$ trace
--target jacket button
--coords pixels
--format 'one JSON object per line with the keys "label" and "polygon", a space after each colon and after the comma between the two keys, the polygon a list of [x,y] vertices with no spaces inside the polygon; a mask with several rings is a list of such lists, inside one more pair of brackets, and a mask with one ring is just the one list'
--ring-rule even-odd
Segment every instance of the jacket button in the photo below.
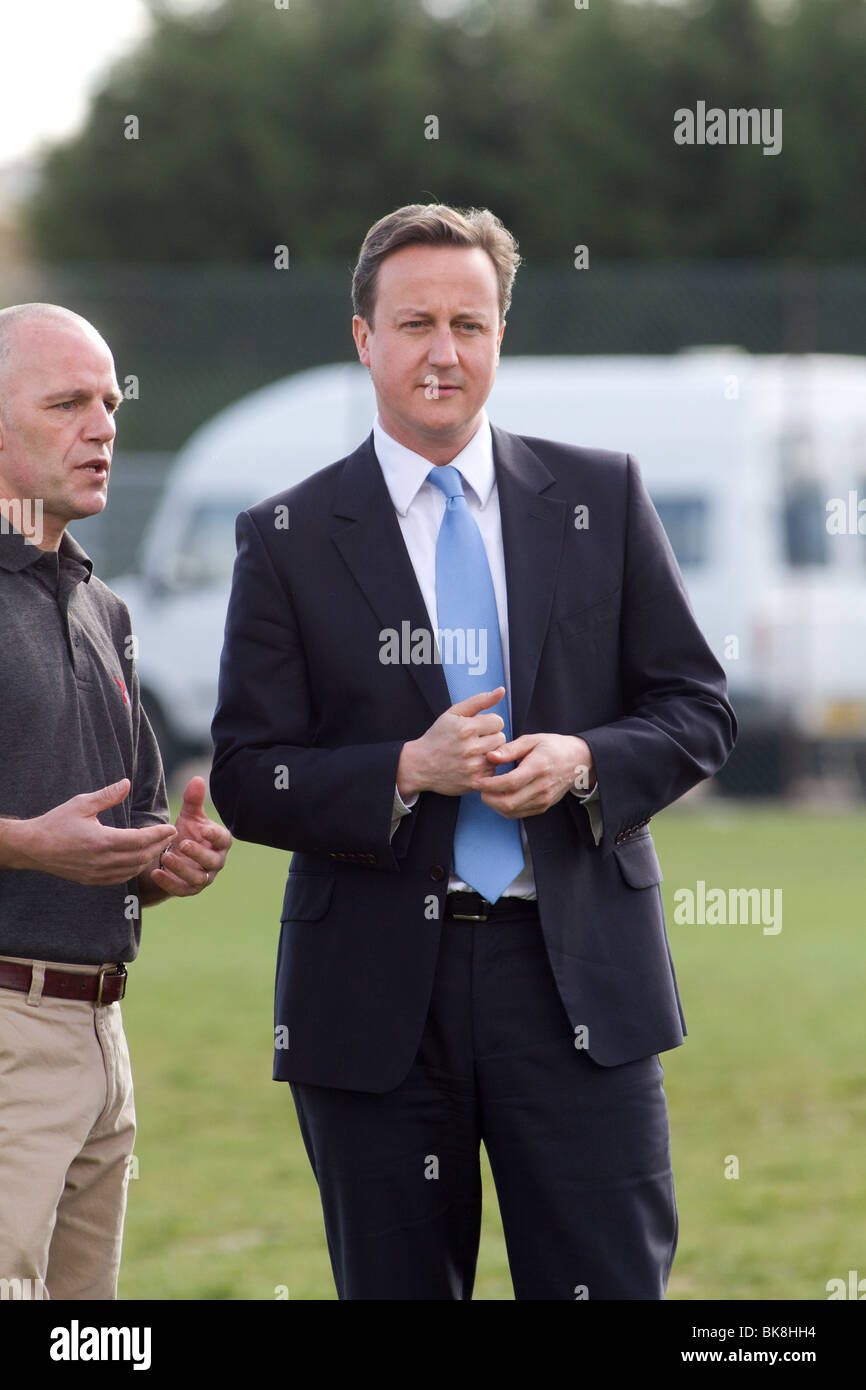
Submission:
{"label": "jacket button", "polygon": [[446,876],[446,870],[442,865],[436,864],[429,868],[429,877],[434,882],[440,882],[444,880]]}

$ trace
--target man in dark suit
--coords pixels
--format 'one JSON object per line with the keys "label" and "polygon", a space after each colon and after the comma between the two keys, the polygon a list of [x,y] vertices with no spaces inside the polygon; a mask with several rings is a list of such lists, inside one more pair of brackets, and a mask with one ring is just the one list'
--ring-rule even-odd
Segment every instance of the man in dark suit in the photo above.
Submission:
{"label": "man in dark suit", "polygon": [[517,1299],[661,1299],[678,1233],[659,1052],[682,1042],[684,1023],[665,931],[650,817],[725,763],[736,729],[722,671],[697,628],[669,545],[631,457],[514,435],[490,426],[483,407],[492,386],[518,256],[513,238],[490,212],[411,205],[382,219],[367,233],[353,281],[355,343],[374,383],[379,411],[372,434],[351,455],[238,517],[238,548],[214,726],[213,800],[235,837],[294,851],[284,897],[276,982],[274,1078],[289,1081],[323,1204],[329,1251],[341,1299],[470,1299],[480,1224],[479,1144],[485,1143],[496,1186]]}

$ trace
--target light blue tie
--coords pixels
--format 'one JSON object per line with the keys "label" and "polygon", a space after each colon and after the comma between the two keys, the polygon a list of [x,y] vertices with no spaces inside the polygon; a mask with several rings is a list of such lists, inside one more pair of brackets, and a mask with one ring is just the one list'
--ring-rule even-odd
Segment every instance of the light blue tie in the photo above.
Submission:
{"label": "light blue tie", "polygon": [[[446,508],[440,528],[436,552],[436,589],[440,648],[449,692],[453,703],[506,684],[495,593],[482,537],[464,496],[461,475],[453,465],[434,466],[427,478],[446,495]],[[505,818],[483,803],[480,792],[468,792],[461,796],[454,843],[454,868],[456,875],[493,903],[525,867],[518,821]],[[506,697],[491,709],[503,719],[505,740],[512,738]],[[509,769],[506,763],[496,768],[497,773]]]}

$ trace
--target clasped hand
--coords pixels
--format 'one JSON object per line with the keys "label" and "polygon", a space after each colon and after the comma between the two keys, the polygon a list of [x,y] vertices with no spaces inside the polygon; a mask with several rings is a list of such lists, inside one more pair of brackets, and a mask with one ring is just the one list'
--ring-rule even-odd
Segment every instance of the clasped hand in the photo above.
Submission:
{"label": "clasped hand", "polygon": [[[575,784],[576,776],[588,793],[596,780],[590,747],[577,736],[548,733],[527,734],[506,743],[502,718],[490,711],[506,694],[502,686],[493,691],[482,692],[448,708],[419,739],[404,744],[398,765],[397,788],[405,802],[426,789],[453,796],[479,790],[484,802],[506,818],[522,818],[543,813],[559,801]],[[517,766],[497,775],[495,767],[513,762]]]}

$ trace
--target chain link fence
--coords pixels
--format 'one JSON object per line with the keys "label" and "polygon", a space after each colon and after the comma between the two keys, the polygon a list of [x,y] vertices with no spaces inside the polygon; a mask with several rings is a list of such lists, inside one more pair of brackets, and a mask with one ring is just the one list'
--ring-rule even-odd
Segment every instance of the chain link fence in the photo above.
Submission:
{"label": "chain link fence", "polygon": [[[199,424],[249,391],[307,367],[356,359],[351,336],[351,266],[324,268],[293,266],[289,269],[127,266],[82,263],[0,270],[0,303],[42,300],[64,304],[96,323],[113,348],[121,381],[133,376],[136,393],[124,410],[122,442],[127,450],[176,450]],[[734,345],[755,353],[810,352],[859,354],[866,351],[866,264],[838,266],[723,263],[590,263],[589,269],[521,267],[503,345],[503,354],[661,354],[704,344]]]}

